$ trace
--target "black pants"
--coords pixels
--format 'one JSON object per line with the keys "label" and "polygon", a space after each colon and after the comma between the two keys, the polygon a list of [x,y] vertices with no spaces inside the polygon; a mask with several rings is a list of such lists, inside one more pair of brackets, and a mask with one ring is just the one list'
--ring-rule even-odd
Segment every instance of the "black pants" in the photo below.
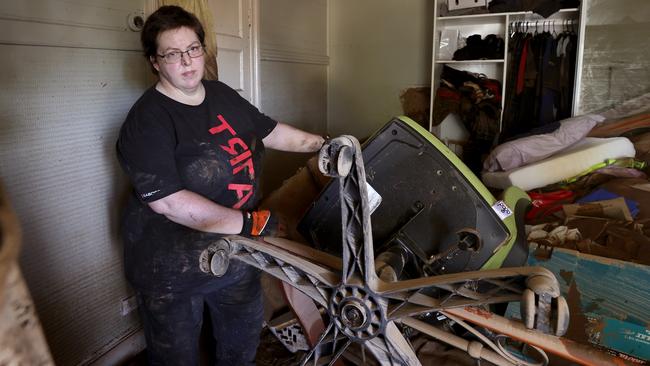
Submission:
{"label": "black pants", "polygon": [[204,305],[208,307],[212,321],[213,336],[216,342],[216,365],[223,366],[255,365],[255,356],[259,341],[263,318],[263,306],[259,270],[237,261],[231,261],[229,271],[221,278],[217,279],[209,291],[199,291],[189,294],[137,294],[140,314],[144,328],[150,365],[197,366],[199,361],[199,337],[203,320]]}

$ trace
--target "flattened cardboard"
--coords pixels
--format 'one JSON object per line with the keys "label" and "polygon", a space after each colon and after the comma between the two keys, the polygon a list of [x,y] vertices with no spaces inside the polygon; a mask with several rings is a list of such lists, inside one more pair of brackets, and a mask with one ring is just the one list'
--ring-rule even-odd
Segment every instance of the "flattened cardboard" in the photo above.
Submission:
{"label": "flattened cardboard", "polygon": [[627,206],[623,197],[620,197],[610,200],[597,201],[588,203],[563,205],[562,207],[564,212],[567,217],[574,216],[581,216],[594,217],[609,218],[617,220],[633,221],[632,216]]}

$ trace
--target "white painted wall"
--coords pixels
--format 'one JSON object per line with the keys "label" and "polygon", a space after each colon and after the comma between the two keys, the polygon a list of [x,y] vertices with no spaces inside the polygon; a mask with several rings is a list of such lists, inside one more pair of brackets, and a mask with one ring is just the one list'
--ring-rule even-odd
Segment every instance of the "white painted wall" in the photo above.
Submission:
{"label": "white painted wall", "polygon": [[143,1],[121,0],[67,1],[61,0],[23,0],[0,2],[0,128],[0,175],[21,222],[24,234],[20,262],[56,363],[60,365],[75,365],[91,359],[117,343],[140,326],[134,313],[121,316],[121,300],[130,295],[122,270],[122,247],[118,238],[118,212],[125,183],[115,159],[114,146],[118,130],[129,108],[146,87],[148,71],[140,52],[139,33],[128,30],[126,21],[129,13],[142,11]]}
{"label": "white painted wall", "polygon": [[[327,51],[327,0],[258,0],[259,16],[259,107],[261,111],[273,118],[310,132],[322,134],[326,133],[327,117],[327,69],[329,62]],[[283,180],[292,175],[305,161],[311,155],[268,151],[264,174],[264,190],[267,192],[278,186]]]}
{"label": "white painted wall", "polygon": [[328,129],[331,135],[351,134],[361,138],[368,136],[394,116],[402,114],[399,96],[403,90],[410,87],[430,85],[430,73],[432,38],[433,0],[330,0],[329,18],[330,56],[328,107]]}

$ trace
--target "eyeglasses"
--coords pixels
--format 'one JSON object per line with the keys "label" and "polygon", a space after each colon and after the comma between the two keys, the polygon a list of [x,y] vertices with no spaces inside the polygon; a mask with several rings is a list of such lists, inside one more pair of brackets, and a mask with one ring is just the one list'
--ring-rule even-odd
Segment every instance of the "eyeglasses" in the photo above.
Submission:
{"label": "eyeglasses", "polygon": [[191,58],[196,58],[201,57],[204,53],[204,45],[193,45],[185,51],[175,50],[162,55],[157,54],[157,56],[162,58],[166,64],[174,64],[179,62],[182,58],[182,54],[187,54]]}

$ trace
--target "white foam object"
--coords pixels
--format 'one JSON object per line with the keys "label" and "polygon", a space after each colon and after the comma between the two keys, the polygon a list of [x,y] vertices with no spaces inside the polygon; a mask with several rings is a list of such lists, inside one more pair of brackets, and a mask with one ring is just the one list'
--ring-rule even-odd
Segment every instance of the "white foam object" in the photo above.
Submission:
{"label": "white foam object", "polygon": [[591,167],[608,159],[627,158],[635,158],[635,149],[630,140],[624,137],[602,138],[586,137],[571,147],[543,160],[504,172],[486,172],[482,174],[482,181],[486,186],[495,188],[504,189],[512,186],[516,186],[526,191],[546,186],[578,175]]}

